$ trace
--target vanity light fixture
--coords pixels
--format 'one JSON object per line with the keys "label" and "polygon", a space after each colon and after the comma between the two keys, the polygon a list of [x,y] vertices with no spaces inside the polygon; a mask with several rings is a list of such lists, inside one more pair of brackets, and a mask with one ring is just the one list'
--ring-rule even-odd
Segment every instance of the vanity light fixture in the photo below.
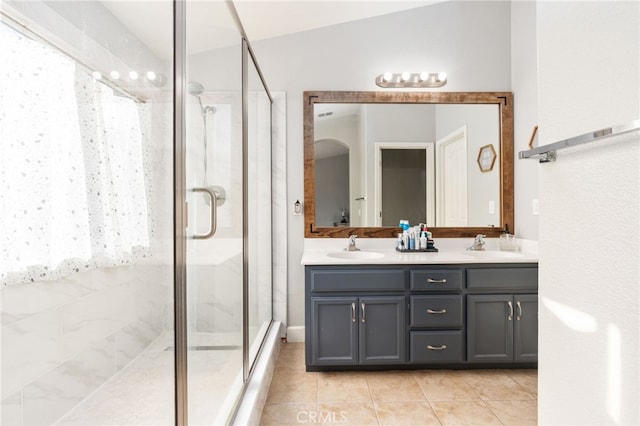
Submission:
{"label": "vanity light fixture", "polygon": [[407,72],[392,74],[390,71],[376,77],[376,84],[381,87],[388,88],[435,88],[444,86],[447,82],[447,75],[445,72],[433,73],[424,72],[418,73],[411,73]]}

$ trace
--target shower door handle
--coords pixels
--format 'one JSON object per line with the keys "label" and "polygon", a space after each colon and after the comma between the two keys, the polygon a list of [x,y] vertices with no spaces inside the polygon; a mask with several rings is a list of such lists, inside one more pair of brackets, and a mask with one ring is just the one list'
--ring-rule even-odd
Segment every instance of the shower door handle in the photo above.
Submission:
{"label": "shower door handle", "polygon": [[210,228],[208,233],[204,234],[194,234],[192,238],[198,240],[202,240],[211,238],[216,233],[217,227],[217,211],[218,199],[216,193],[212,189],[204,187],[199,188],[193,188],[192,191],[197,192],[208,194],[211,200],[211,205]]}

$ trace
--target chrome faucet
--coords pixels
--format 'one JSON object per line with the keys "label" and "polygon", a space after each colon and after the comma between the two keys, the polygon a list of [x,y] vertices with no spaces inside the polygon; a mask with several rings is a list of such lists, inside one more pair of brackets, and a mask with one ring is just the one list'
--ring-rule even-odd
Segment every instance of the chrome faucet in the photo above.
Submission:
{"label": "chrome faucet", "polygon": [[469,247],[468,246],[467,250],[478,251],[486,250],[483,247],[485,243],[484,239],[487,235],[479,234],[475,237],[473,244]]}
{"label": "chrome faucet", "polygon": [[348,241],[348,245],[345,249],[345,251],[359,251],[360,249],[356,247],[356,241],[357,235],[350,235]]}

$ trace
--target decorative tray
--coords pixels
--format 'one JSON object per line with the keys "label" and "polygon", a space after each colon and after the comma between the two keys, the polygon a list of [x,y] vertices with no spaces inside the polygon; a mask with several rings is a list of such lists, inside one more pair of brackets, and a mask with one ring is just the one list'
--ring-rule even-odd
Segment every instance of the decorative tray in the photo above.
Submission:
{"label": "decorative tray", "polygon": [[436,248],[435,247],[423,249],[413,249],[415,250],[407,249],[400,249],[396,247],[396,251],[403,253],[410,253],[429,252],[436,252],[440,251]]}

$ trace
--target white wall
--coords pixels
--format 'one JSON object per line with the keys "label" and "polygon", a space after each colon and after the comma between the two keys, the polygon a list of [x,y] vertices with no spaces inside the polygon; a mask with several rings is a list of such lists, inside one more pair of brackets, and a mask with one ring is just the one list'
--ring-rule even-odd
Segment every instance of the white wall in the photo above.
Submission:
{"label": "white wall", "polygon": [[[558,152],[558,162],[539,165],[540,185],[540,303],[539,424],[615,424],[640,425],[640,371],[639,367],[640,349],[640,206],[640,132],[631,135]],[[608,126],[640,118],[640,3],[634,2],[541,2],[537,3],[538,86],[540,143],[544,144]]]}
{"label": "white wall", "polygon": [[[287,91],[287,164],[288,206],[303,198],[303,147],[302,92],[306,90],[379,90],[374,81],[375,77],[384,71],[423,70],[448,72],[448,84],[439,91],[511,91],[510,50],[510,2],[479,2],[451,1],[389,15],[261,41],[252,41],[252,46],[271,90]],[[300,264],[304,241],[304,217],[288,214],[288,292],[289,326],[304,326],[304,285],[303,268]]]}
{"label": "white wall", "polygon": [[[514,151],[516,159],[519,151],[527,150],[529,141],[534,127],[538,124],[537,77],[536,12],[536,1],[516,1],[511,3],[511,63],[512,91],[514,95]],[[515,209],[516,233],[519,237],[534,240],[538,240],[538,216],[533,214],[533,202],[538,199],[538,166],[535,160],[516,160],[514,167],[514,205]]]}

